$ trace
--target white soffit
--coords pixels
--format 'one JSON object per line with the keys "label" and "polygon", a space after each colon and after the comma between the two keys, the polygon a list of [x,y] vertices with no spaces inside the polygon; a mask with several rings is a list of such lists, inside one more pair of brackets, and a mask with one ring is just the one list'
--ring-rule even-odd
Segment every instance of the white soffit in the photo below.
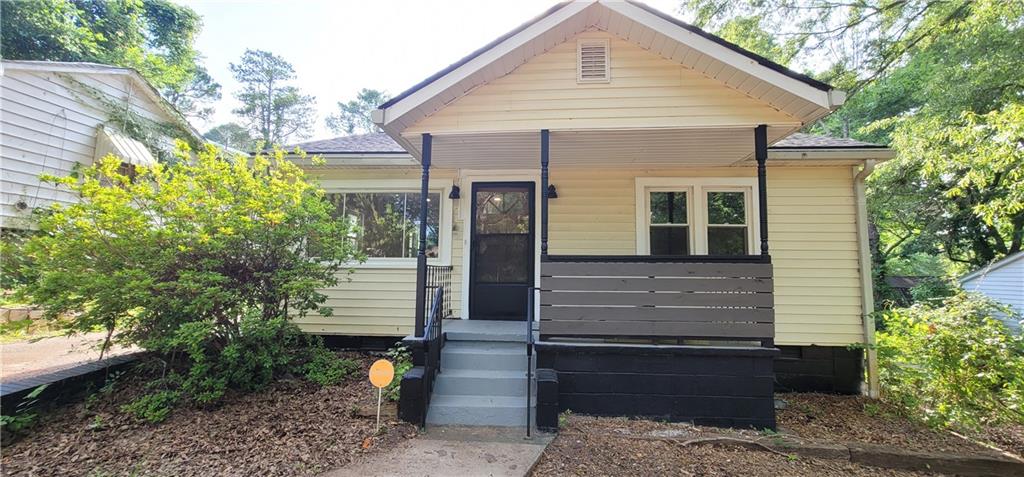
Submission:
{"label": "white soffit", "polygon": [[417,158],[420,153],[420,141],[400,136],[404,130],[480,86],[510,73],[522,64],[589,29],[606,31],[666,59],[676,62],[799,119],[805,124],[820,118],[843,103],[846,94],[838,90],[825,90],[762,64],[750,57],[683,27],[645,8],[624,0],[585,0],[568,3],[554,10],[470,59],[420,86],[382,110],[374,111],[374,119],[390,135]]}

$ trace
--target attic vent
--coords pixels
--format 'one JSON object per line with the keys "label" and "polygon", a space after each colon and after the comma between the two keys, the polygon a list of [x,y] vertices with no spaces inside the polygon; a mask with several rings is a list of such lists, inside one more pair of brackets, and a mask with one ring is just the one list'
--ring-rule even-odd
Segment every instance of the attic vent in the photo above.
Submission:
{"label": "attic vent", "polygon": [[579,83],[610,82],[609,49],[609,44],[607,40],[582,40],[578,42],[578,77],[577,79]]}

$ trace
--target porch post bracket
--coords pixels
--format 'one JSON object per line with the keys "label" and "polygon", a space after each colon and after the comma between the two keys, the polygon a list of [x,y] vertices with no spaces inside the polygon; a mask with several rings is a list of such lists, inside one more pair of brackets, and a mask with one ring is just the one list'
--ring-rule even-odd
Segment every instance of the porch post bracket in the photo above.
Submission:
{"label": "porch post bracket", "polygon": [[422,174],[420,204],[419,231],[419,243],[417,257],[415,312],[415,337],[424,337],[425,320],[427,259],[426,254],[426,238],[428,213],[429,173],[431,158],[432,136],[425,132],[422,136]]}
{"label": "porch post bracket", "polygon": [[758,189],[759,205],[758,209],[759,217],[760,239],[760,252],[763,257],[769,255],[768,234],[768,216],[766,182],[766,162],[768,155],[767,132],[767,126],[762,124],[756,127],[754,132],[755,146],[755,157],[757,164]]}
{"label": "porch post bracket", "polygon": [[548,254],[548,233],[549,179],[549,137],[550,133],[548,129],[541,129],[541,190],[542,194],[541,211],[541,256],[545,258]]}

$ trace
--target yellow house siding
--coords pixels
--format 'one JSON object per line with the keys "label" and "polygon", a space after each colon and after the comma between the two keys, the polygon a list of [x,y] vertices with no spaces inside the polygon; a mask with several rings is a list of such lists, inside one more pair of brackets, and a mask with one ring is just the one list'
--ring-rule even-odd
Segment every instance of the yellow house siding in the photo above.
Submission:
{"label": "yellow house siding", "polygon": [[[863,341],[852,173],[850,167],[774,167],[768,166],[769,239],[775,270],[777,345],[823,345],[842,346]],[[549,246],[550,254],[629,255],[636,253],[636,177],[753,177],[755,168],[591,169],[552,167],[550,181],[557,186],[559,197],[550,201]],[[334,311],[333,317],[309,316],[298,322],[308,332],[336,334],[401,336],[413,331],[415,272],[411,262],[407,269],[359,267],[343,282],[325,292]],[[461,200],[452,201],[453,227],[451,244],[452,284],[452,310],[457,317],[461,312],[465,228],[460,208],[469,205],[470,185],[463,183]],[[324,180],[417,180],[420,172],[414,168],[328,171],[320,174]],[[455,170],[436,170],[432,172],[432,187],[450,184],[457,175]]]}
{"label": "yellow house siding", "polygon": [[[410,259],[406,265],[375,265],[372,260],[366,263],[354,265],[352,272],[339,273],[339,284],[321,291],[329,298],[324,305],[333,308],[333,315],[328,317],[313,314],[295,320],[302,330],[310,333],[373,336],[404,336],[412,333],[414,320],[416,272],[414,259]],[[399,185],[420,180],[420,168],[399,168],[331,169],[307,168],[310,175],[320,180],[327,191],[358,187],[359,181],[371,181],[376,186],[391,181]],[[459,302],[461,295],[461,225],[455,225],[451,240],[457,245],[452,250],[452,260],[455,265],[452,275],[453,284],[452,307],[455,314],[459,313]],[[455,172],[438,169],[431,171],[431,190],[452,184]],[[458,224],[458,211],[454,210],[454,223]],[[442,201],[451,201],[442,196]],[[339,182],[347,185],[338,187]]]}
{"label": "yellow house siding", "polygon": [[[848,167],[774,167],[768,166],[769,241],[775,269],[776,315],[776,343],[783,345],[792,344],[844,345],[863,342],[852,174]],[[755,175],[752,167],[748,169],[726,168],[643,170],[604,170],[552,169],[550,182],[557,185],[559,197],[551,201],[549,226],[550,234],[549,251],[553,254],[636,254],[635,177],[747,177]]]}
{"label": "yellow house siding", "polygon": [[[799,120],[686,67],[662,58],[631,43],[604,32],[593,31],[583,33],[530,60],[509,74],[480,87],[406,129],[402,134],[411,135],[426,132],[437,134],[516,130],[613,128],[753,126],[759,124],[799,124]],[[611,79],[608,83],[577,83],[577,39],[608,39],[610,47]]]}

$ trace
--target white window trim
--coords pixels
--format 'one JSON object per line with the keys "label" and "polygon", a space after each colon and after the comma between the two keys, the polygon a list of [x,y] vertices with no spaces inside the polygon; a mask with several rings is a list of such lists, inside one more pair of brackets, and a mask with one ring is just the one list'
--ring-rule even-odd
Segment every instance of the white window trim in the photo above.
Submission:
{"label": "white window trim", "polygon": [[[368,180],[321,180],[320,185],[326,193],[382,193],[386,192],[405,193],[420,193],[422,183],[418,180]],[[429,193],[438,193],[440,198],[439,222],[439,258],[428,258],[428,264],[445,266],[451,265],[452,245],[452,200],[447,197],[450,192],[450,180],[440,181],[431,180],[428,186]],[[365,262],[351,265],[352,269],[416,269],[416,257],[397,258],[369,257]]]}
{"label": "white window trim", "polygon": [[650,199],[649,192],[670,191],[686,191],[688,195],[688,220],[690,228],[691,246],[691,253],[695,255],[707,255],[707,224],[706,202],[707,192],[745,192],[748,254],[757,254],[759,249],[759,222],[757,212],[759,208],[759,200],[757,192],[757,179],[753,177],[705,177],[697,178],[675,177],[636,177],[635,183],[636,225],[636,254],[641,255],[650,255],[649,233]]}

